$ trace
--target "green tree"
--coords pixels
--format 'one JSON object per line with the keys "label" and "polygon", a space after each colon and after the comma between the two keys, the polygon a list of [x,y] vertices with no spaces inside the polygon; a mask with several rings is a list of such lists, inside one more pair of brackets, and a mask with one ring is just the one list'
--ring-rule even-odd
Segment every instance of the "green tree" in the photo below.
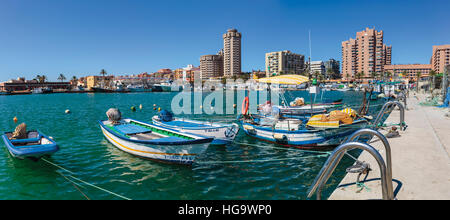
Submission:
{"label": "green tree", "polygon": [[66,80],[66,77],[62,74],[60,74],[58,78],[58,80],[62,82]]}
{"label": "green tree", "polygon": [[40,83],[45,83],[47,79],[48,78],[44,75],[37,75],[35,79],[36,80]]}
{"label": "green tree", "polygon": [[104,78],[106,74],[107,76],[107,73],[103,68],[100,73],[100,76],[101,74]]}
{"label": "green tree", "polygon": [[433,70],[432,69],[429,73],[430,79],[430,90],[432,95],[433,95],[434,85],[435,87],[434,83],[435,85],[435,78],[437,74],[438,73]]}
{"label": "green tree", "polygon": [[392,78],[392,73],[390,72],[386,72],[387,81],[390,81],[391,76]]}
{"label": "green tree", "polygon": [[416,75],[417,81],[417,86],[416,91],[419,92],[419,83],[421,75],[422,75],[420,71],[419,72],[418,71]]}

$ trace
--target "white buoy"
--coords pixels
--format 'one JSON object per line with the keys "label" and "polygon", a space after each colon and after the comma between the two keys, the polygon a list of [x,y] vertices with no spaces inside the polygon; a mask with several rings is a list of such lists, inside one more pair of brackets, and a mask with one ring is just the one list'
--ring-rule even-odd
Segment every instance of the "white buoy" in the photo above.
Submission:
{"label": "white buoy", "polygon": [[142,104],[141,103],[139,107],[142,111],[143,108]]}
{"label": "white buoy", "polygon": [[70,114],[71,113],[69,109],[65,110],[66,115],[67,114]]}

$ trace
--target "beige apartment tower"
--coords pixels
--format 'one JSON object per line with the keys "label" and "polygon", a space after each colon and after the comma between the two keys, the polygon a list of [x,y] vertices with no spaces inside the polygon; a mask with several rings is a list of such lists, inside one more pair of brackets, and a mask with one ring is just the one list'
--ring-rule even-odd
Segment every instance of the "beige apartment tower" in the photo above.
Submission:
{"label": "beige apartment tower", "polygon": [[357,73],[364,73],[363,77],[369,77],[373,71],[379,74],[384,73],[384,65],[391,65],[392,47],[384,44],[384,36],[383,31],[377,31],[373,29],[366,28],[366,30],[357,33],[355,39],[350,39],[347,41],[342,42],[342,76],[346,79],[354,79]]}
{"label": "beige apartment tower", "polygon": [[305,65],[305,59],[304,55],[296,54],[287,50],[283,51],[266,53],[265,59],[266,69],[266,77],[277,75],[284,74],[300,74],[304,71]]}
{"label": "beige apartment tower", "polygon": [[230,77],[235,76],[241,73],[241,41],[242,35],[235,29],[228,29],[227,33],[223,34],[224,45],[223,52],[223,69],[225,77]]}

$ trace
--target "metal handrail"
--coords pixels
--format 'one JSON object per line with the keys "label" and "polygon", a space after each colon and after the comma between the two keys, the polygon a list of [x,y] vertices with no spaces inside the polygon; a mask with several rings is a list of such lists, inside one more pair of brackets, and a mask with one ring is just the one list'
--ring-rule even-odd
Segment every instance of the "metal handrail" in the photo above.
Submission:
{"label": "metal handrail", "polygon": [[316,192],[317,199],[320,200],[321,198],[321,192],[323,185],[327,182],[329,178],[344,155],[346,151],[354,149],[359,149],[368,151],[376,160],[380,168],[381,179],[382,191],[382,196],[384,200],[392,200],[394,197],[393,193],[389,191],[388,184],[392,185],[392,180],[389,180],[387,174],[388,170],[384,161],[381,155],[376,149],[369,145],[364,143],[354,142],[349,142],[344,144],[343,144],[336,148],[328,159],[325,164],[322,168],[319,174],[316,178],[308,193],[308,198],[312,197],[312,195]]}
{"label": "metal handrail", "polygon": [[[389,143],[387,139],[384,135],[377,131],[372,129],[365,128],[359,130],[355,132],[351,135],[348,138],[346,142],[352,142],[362,135],[368,135],[377,136],[382,142],[385,148],[386,152],[385,154],[387,170],[387,177],[388,181],[392,182],[392,163],[391,148]],[[389,194],[393,194],[393,188],[392,184],[388,184],[388,192]]]}
{"label": "metal handrail", "polygon": [[377,116],[377,117],[373,123],[377,128],[379,127],[378,123],[380,122],[382,117],[384,116],[386,108],[393,106],[391,105],[396,105],[399,107],[400,111],[400,126],[403,131],[406,129],[405,122],[405,109],[403,105],[400,102],[396,101],[390,101],[385,103]]}

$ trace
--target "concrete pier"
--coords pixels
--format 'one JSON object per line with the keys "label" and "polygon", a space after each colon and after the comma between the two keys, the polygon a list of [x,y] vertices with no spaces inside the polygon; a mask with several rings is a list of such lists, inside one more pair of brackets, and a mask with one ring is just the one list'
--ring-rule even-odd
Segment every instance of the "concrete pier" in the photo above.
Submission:
{"label": "concrete pier", "polygon": [[[425,95],[414,96],[412,93],[408,101],[408,106],[409,110],[406,111],[406,122],[409,126],[406,131],[400,131],[400,137],[392,138],[388,139],[392,149],[392,166],[393,186],[395,199],[400,200],[446,200],[450,199],[450,118],[444,115],[450,110],[433,107],[421,106],[418,104],[424,101]],[[348,173],[336,189],[329,198],[331,200],[369,200],[382,198],[380,173],[379,168],[374,158],[370,156],[366,151],[359,156],[358,160],[368,162],[372,170],[365,179],[365,175],[360,176],[361,182],[369,188],[362,188],[355,185],[357,174]],[[385,149],[378,138],[374,138],[372,146],[376,148],[385,159]],[[399,123],[399,110],[394,110],[385,123]],[[388,130],[381,130],[381,133],[386,134]]]}

